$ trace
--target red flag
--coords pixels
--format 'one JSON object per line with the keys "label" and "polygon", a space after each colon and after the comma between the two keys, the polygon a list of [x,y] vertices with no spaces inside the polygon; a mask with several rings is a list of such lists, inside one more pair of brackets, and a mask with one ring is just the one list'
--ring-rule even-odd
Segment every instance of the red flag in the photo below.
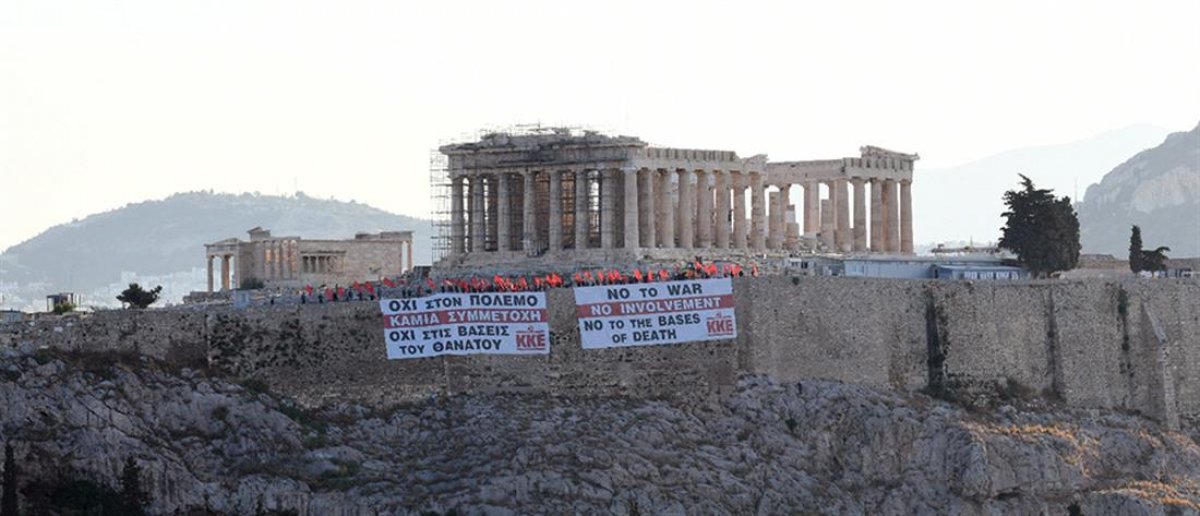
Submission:
{"label": "red flag", "polygon": [[435,290],[436,290],[436,285],[432,279],[433,278],[427,278],[427,283],[428,287],[431,292]]}
{"label": "red flag", "polygon": [[385,277],[382,281],[384,285],[385,285],[390,288],[394,288],[396,285],[394,281],[389,277]]}
{"label": "red flag", "polygon": [[668,272],[664,269],[660,269],[659,273],[659,277],[661,281],[666,281],[669,277],[669,276]]}
{"label": "red flag", "polygon": [[375,293],[375,289],[373,283],[369,282],[366,282],[365,285],[366,290],[370,293],[373,294]]}
{"label": "red flag", "polygon": [[642,280],[642,275],[640,270],[639,269],[635,269],[633,273],[633,275],[635,279],[635,281],[640,283]]}
{"label": "red flag", "polygon": [[313,286],[310,284],[305,287],[308,296],[311,297],[313,294]]}

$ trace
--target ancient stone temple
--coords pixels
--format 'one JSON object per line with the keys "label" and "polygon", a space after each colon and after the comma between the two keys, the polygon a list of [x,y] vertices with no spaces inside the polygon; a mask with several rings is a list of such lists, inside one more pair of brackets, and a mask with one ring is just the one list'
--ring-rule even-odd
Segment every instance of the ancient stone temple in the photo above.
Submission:
{"label": "ancient stone temple", "polygon": [[[248,231],[249,241],[230,238],[206,245],[207,277],[207,288],[210,293],[216,288],[222,291],[239,288],[247,280],[261,281],[265,287],[300,287],[306,285],[349,285],[353,282],[378,279],[382,277],[400,274],[411,269],[413,265],[413,236],[411,231],[395,231],[376,233],[357,233],[353,239],[337,240],[307,240],[297,236],[272,236],[269,230],[257,227]],[[214,263],[218,259],[220,263],[219,285],[214,285]]]}
{"label": "ancient stone temple", "polygon": [[568,259],[671,258],[701,254],[781,254],[804,250],[834,253],[912,254],[911,180],[917,156],[866,145],[857,157],[808,161],[770,162],[764,154],[743,158],[731,151],[653,147],[635,137],[603,135],[595,132],[554,129],[522,133],[492,133],[476,141],[443,146],[439,150],[446,156],[449,187],[448,247],[445,259],[463,264],[493,262],[544,255]]}

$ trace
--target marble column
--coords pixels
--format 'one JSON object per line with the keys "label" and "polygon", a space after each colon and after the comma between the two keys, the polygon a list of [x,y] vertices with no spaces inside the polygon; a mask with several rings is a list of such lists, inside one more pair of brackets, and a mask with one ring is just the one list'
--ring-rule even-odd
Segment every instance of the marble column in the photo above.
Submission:
{"label": "marble column", "polygon": [[625,249],[633,249],[639,246],[640,239],[639,210],[638,173],[638,169],[626,169],[621,171],[624,187],[624,237],[623,241]]}
{"label": "marble column", "polygon": [[747,176],[744,172],[740,172],[730,177],[733,184],[733,209],[732,213],[733,225],[733,239],[731,248],[742,249],[746,248],[748,235],[747,226],[746,199],[746,191],[748,180]]}
{"label": "marble column", "polygon": [[512,217],[511,181],[508,173],[501,173],[496,175],[497,187],[497,247],[498,251],[505,252],[512,250]]}
{"label": "marble column", "polygon": [[526,254],[532,253],[537,250],[537,230],[538,228],[536,218],[536,187],[535,176],[536,172],[532,171],[525,171],[523,174],[523,228],[522,247]]}
{"label": "marble column", "polygon": [[698,205],[697,210],[698,232],[698,248],[708,248],[712,246],[713,238],[713,192],[711,186],[712,173],[707,170],[697,170],[697,195]]}
{"label": "marble column", "polygon": [[795,220],[788,216],[790,208],[790,196],[791,184],[784,184],[780,186],[779,199],[780,216],[779,229],[781,234],[780,243],[781,248],[787,248],[795,243],[790,241],[790,232],[789,227]]}
{"label": "marble column", "polygon": [[765,248],[765,231],[767,230],[765,216],[765,190],[762,173],[758,172],[750,172],[751,196],[751,224],[750,247],[757,250],[761,250]]}
{"label": "marble column", "polygon": [[836,221],[835,219],[836,229],[837,250],[844,253],[849,252],[852,246],[852,229],[850,223],[850,207],[848,187],[848,182],[843,179],[834,181],[837,195],[835,203]]}
{"label": "marble column", "polygon": [[694,207],[696,195],[696,189],[692,181],[693,172],[682,168],[679,172],[679,209],[677,214],[679,229],[679,247],[689,249],[694,247],[695,211]]}
{"label": "marble column", "polygon": [[269,244],[270,252],[270,262],[271,268],[269,276],[270,279],[279,279],[282,275],[282,258],[281,245],[279,241],[273,241]]}
{"label": "marble column", "polygon": [[884,245],[884,214],[882,197],[883,185],[883,179],[874,178],[870,180],[871,199],[870,228],[870,251],[874,253],[880,253],[885,252]]}
{"label": "marble column", "polygon": [[555,170],[548,171],[550,180],[548,192],[549,200],[548,219],[548,245],[550,251],[558,251],[562,249],[563,224],[562,207],[563,202],[562,189],[562,175],[561,171]]}
{"label": "marble column", "polygon": [[214,279],[213,275],[214,271],[213,258],[215,258],[211,255],[206,256],[207,268],[207,292],[212,294],[214,285]]}
{"label": "marble column", "polygon": [[653,249],[657,247],[657,208],[658,200],[656,191],[657,171],[645,169],[637,171],[639,182],[638,200],[639,204],[640,240],[641,247]]}
{"label": "marble column", "polygon": [[614,213],[615,207],[614,190],[613,185],[616,179],[612,170],[601,170],[600,173],[600,225],[601,248],[606,249],[613,249],[615,242],[615,230],[614,226],[615,220]]}
{"label": "marble column", "polygon": [[255,257],[254,262],[254,275],[257,280],[265,280],[267,275],[266,264],[266,246],[264,242],[258,241],[254,247],[255,251],[254,252]]}
{"label": "marble column", "polygon": [[768,192],[768,200],[769,212],[767,215],[767,224],[768,228],[767,239],[767,247],[771,249],[779,249],[782,245],[782,233],[781,227],[783,220],[780,210],[780,193],[777,191]]}
{"label": "marble column", "polygon": [[476,253],[484,251],[484,193],[481,175],[471,176],[469,184],[470,250]]}
{"label": "marble column", "polygon": [[500,174],[493,173],[486,176],[484,181],[486,201],[484,206],[486,206],[484,218],[485,222],[484,239],[484,248],[488,251],[494,251],[498,250],[498,190],[497,186],[498,180]]}
{"label": "marble column", "polygon": [[277,257],[277,279],[287,279],[286,254],[286,242],[281,240],[276,243]]}
{"label": "marble column", "polygon": [[231,277],[230,276],[231,255],[221,255],[221,290],[226,291],[230,290]]}
{"label": "marble column", "polygon": [[589,173],[584,169],[577,169],[574,173],[575,182],[574,211],[574,225],[575,249],[580,250],[589,248],[589,221],[590,217],[589,208],[589,188],[587,174]]}
{"label": "marble column", "polygon": [[727,171],[715,170],[714,190],[716,201],[715,226],[715,247],[723,249],[729,248],[730,240],[730,221],[731,217],[730,196],[730,173]]}
{"label": "marble column", "polygon": [[834,251],[836,246],[834,225],[835,217],[832,199],[824,199],[820,201],[820,215],[821,219],[820,230],[820,239],[827,251]]}
{"label": "marble column", "polygon": [[411,270],[414,268],[413,255],[413,242],[410,240],[406,242],[406,250],[407,260],[406,264],[407,268],[402,270],[401,272],[406,272]]}
{"label": "marble column", "polygon": [[274,263],[272,259],[274,254],[273,249],[273,242],[266,242],[264,241],[259,244],[262,249],[261,261],[262,269],[262,273],[260,277],[264,282],[273,278]]}
{"label": "marble column", "polygon": [[888,191],[890,198],[887,215],[889,219],[888,226],[890,241],[889,251],[895,253],[900,252],[900,229],[901,223],[899,214],[900,210],[899,182],[895,180],[889,180],[888,187]]}
{"label": "marble column", "polygon": [[451,178],[451,228],[450,251],[455,254],[460,254],[465,252],[465,234],[463,204],[463,176]]}
{"label": "marble column", "polygon": [[866,220],[866,200],[865,183],[863,179],[852,179],[854,194],[853,249],[854,252],[862,252],[866,250],[866,237],[867,233]]}
{"label": "marble column", "polygon": [[814,235],[818,233],[820,229],[819,212],[819,189],[820,183],[812,181],[804,183],[805,198],[804,199],[804,233]]}
{"label": "marble column", "polygon": [[660,236],[659,241],[662,248],[675,248],[675,217],[678,207],[677,191],[674,184],[674,172],[670,170],[664,170],[659,175],[660,189],[660,200],[659,205],[662,216],[662,222],[660,226]]}
{"label": "marble column", "polygon": [[913,254],[913,245],[911,191],[911,180],[904,179],[899,182],[900,188],[900,253]]}
{"label": "marble column", "polygon": [[[296,272],[296,240],[290,240],[286,242],[286,254],[287,276],[290,279],[294,279],[298,276]],[[411,252],[411,245],[410,247],[410,254]],[[411,264],[411,258],[409,262]]]}

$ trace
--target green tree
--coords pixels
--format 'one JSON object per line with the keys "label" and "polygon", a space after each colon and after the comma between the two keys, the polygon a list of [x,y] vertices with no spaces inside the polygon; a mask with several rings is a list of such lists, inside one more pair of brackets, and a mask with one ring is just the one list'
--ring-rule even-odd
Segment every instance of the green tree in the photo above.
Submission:
{"label": "green tree", "polygon": [[1009,209],[1002,215],[1007,219],[998,245],[1015,253],[1023,264],[1036,277],[1045,277],[1054,272],[1072,269],[1077,265],[1081,248],[1079,222],[1069,197],[1058,198],[1048,189],[1038,189],[1028,177],[1020,175],[1022,189],[1005,191],[1004,200]]}
{"label": "green tree", "polygon": [[120,479],[121,489],[119,495],[122,514],[134,516],[140,516],[145,514],[145,509],[148,504],[148,496],[141,486],[141,468],[132,457],[127,457]]}
{"label": "green tree", "polygon": [[1143,253],[1142,246],[1143,246],[1140,227],[1133,224],[1131,231],[1129,254],[1129,265],[1132,272],[1136,274],[1143,270],[1143,266],[1142,257]]}
{"label": "green tree", "polygon": [[145,290],[137,283],[130,283],[128,288],[124,290],[121,294],[117,296],[117,300],[125,304],[130,308],[135,308],[144,309],[158,300],[162,287],[158,286],[150,290]]}
{"label": "green tree", "polygon": [[70,302],[63,302],[54,304],[52,312],[57,315],[60,315],[74,311],[76,307],[76,305]]}
{"label": "green tree", "polygon": [[1142,270],[1155,272],[1167,270],[1166,262],[1167,258],[1166,253],[1170,251],[1170,247],[1161,246],[1151,251],[1141,251],[1141,256],[1140,261]]}
{"label": "green tree", "polygon": [[0,516],[18,516],[18,503],[17,492],[18,488],[17,471],[13,449],[11,443],[6,443],[3,476],[3,493],[0,497]]}

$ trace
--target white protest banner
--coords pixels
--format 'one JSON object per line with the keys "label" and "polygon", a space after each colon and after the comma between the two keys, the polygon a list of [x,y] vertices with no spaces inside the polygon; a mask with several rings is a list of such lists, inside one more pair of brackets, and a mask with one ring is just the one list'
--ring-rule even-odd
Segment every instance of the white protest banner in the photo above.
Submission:
{"label": "white protest banner", "polygon": [[666,344],[736,338],[736,328],[731,280],[726,278],[640,284],[574,288],[582,348],[591,349]]}
{"label": "white protest banner", "polygon": [[429,357],[442,355],[495,354],[549,354],[548,316],[545,292],[509,292],[505,293],[441,293],[426,297],[403,299],[381,299],[380,305],[384,320],[384,332],[388,359],[400,359]]}

